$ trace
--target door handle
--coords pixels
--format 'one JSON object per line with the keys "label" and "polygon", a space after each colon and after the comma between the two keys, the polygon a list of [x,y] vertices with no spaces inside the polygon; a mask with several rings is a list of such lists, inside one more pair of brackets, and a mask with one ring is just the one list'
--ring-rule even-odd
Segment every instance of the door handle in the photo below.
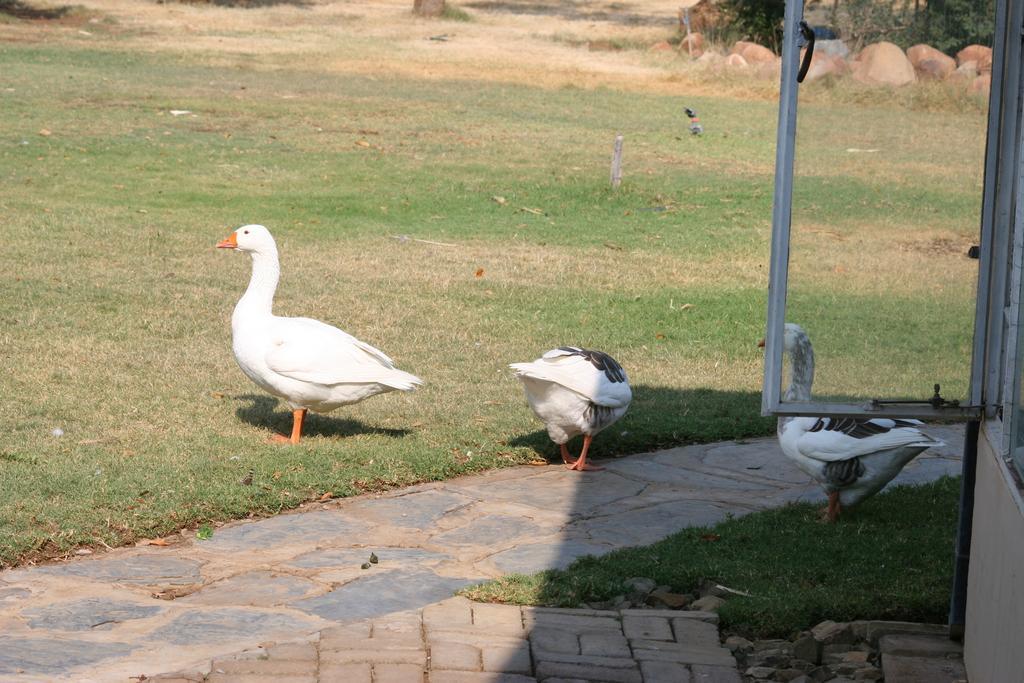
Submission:
{"label": "door handle", "polygon": [[801,20],[799,24],[800,31],[806,42],[806,50],[803,61],[798,72],[797,79],[797,83],[802,83],[806,75],[810,65],[813,54],[815,42],[815,37],[813,29],[809,27],[806,21]]}

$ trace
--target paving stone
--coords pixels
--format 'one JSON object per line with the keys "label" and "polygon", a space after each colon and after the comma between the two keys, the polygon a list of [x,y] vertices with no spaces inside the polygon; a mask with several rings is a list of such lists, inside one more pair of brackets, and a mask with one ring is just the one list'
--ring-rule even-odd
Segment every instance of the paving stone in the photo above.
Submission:
{"label": "paving stone", "polygon": [[712,666],[696,664],[690,666],[692,683],[742,683],[742,679],[735,666]]}
{"label": "paving stone", "polygon": [[472,625],[472,602],[465,598],[460,596],[426,606],[423,611],[422,619],[425,626],[443,626]]}
{"label": "paving stone", "polygon": [[361,652],[382,650],[409,651],[420,651],[425,648],[418,634],[411,638],[398,639],[387,636],[379,638],[350,639],[338,640],[331,639],[321,640],[319,649],[320,653],[333,652],[357,651]]}
{"label": "paving stone", "polygon": [[273,660],[269,659],[248,659],[220,660],[213,663],[211,670],[228,674],[248,674],[294,676],[316,676],[317,670],[317,660]]}
{"label": "paving stone", "polygon": [[473,604],[473,625],[487,630],[505,635],[521,635],[524,631],[523,620],[520,608],[516,606],[489,604]]}
{"label": "paving stone", "polygon": [[298,514],[285,514],[253,522],[247,522],[218,529],[211,539],[201,542],[201,549],[208,551],[258,551],[262,549],[298,544],[309,545],[331,539],[337,539],[351,543],[353,537],[366,532],[369,525],[338,510],[305,512]]}
{"label": "paving stone", "polygon": [[622,627],[624,635],[631,640],[636,639],[673,641],[674,637],[671,625],[668,619],[661,617],[655,617],[627,615],[622,618]]}
{"label": "paving stone", "polygon": [[373,679],[374,683],[423,683],[424,677],[424,668],[425,664],[421,665],[405,664],[397,664],[388,663],[384,664],[375,664],[373,668]]}
{"label": "paving stone", "polygon": [[379,568],[390,568],[395,565],[433,565],[441,561],[451,559],[449,555],[417,548],[373,547],[361,548],[327,549],[307,552],[285,563],[290,566],[302,568],[358,568],[367,561],[371,552],[377,555],[379,562]]}
{"label": "paving stone", "polygon": [[[725,442],[697,447],[697,460],[707,468],[725,473],[734,472],[743,475],[752,475],[758,479],[789,484],[802,484],[808,481],[808,476],[787,460],[778,460],[778,448],[777,441],[773,436],[766,439],[751,440],[744,443]],[[655,456],[655,462],[671,462],[674,449]]]}
{"label": "paving stone", "polygon": [[966,680],[967,676],[962,660],[931,657],[923,657],[883,654],[881,658],[882,669],[886,683],[954,683],[958,681]]}
{"label": "paving stone", "polygon": [[623,609],[620,613],[624,616],[659,617],[667,618],[671,620],[678,619],[684,619],[702,621],[714,624],[718,624],[719,618],[717,614],[698,610],[667,610],[645,609]]}
{"label": "paving stone", "polygon": [[0,603],[9,602],[13,603],[27,597],[32,593],[28,590],[20,587],[0,587]]}
{"label": "paving stone", "polygon": [[162,612],[165,608],[155,605],[146,605],[133,602],[92,598],[59,603],[43,607],[25,609],[21,613],[31,628],[70,631],[109,630],[117,623],[150,617]]}
{"label": "paving stone", "polygon": [[622,547],[650,545],[688,526],[709,526],[725,519],[729,510],[707,501],[676,501],[589,519],[570,526],[570,529],[586,533],[592,541]]}
{"label": "paving stone", "polygon": [[910,622],[892,621],[868,621],[866,628],[866,639],[873,644],[877,644],[881,637],[890,634],[905,634],[932,635],[948,637],[949,630],[947,625],[939,624],[922,624]]}
{"label": "paving stone", "polygon": [[242,674],[220,673],[215,672],[210,674],[207,679],[207,683],[318,683],[317,675],[299,675],[289,676],[270,674],[265,675],[261,674],[241,673]]}
{"label": "paving stone", "polygon": [[459,642],[439,642],[430,644],[431,671],[446,670],[479,671],[482,666],[481,652],[477,647]]}
{"label": "paving stone", "polygon": [[701,621],[690,619],[671,619],[674,638],[678,643],[693,644],[706,644],[716,647],[720,645],[719,631],[716,625]]}
{"label": "paving stone", "polygon": [[370,638],[372,631],[372,622],[368,621],[362,621],[329,628],[321,631],[320,634],[319,644],[321,648],[329,648],[332,641],[344,642],[349,640]]}
{"label": "paving stone", "polygon": [[620,633],[608,632],[606,633],[584,633],[579,636],[580,651],[581,655],[599,655],[613,657],[628,657],[631,653],[627,639]]}
{"label": "paving stone", "polygon": [[722,649],[700,648],[690,647],[675,649],[638,649],[634,647],[633,652],[634,658],[639,661],[651,660],[660,661],[670,661],[688,664],[704,664],[718,666],[735,666],[736,662],[728,650]]}
{"label": "paving stone", "polygon": [[239,608],[224,608],[215,610],[187,612],[152,632],[150,640],[185,645],[218,641],[236,641],[244,638],[256,641],[279,635],[296,636],[313,630],[315,622],[295,616],[262,610]]}
{"label": "paving stone", "polygon": [[183,585],[201,582],[200,562],[167,554],[155,554],[151,555],[132,555],[71,562],[67,564],[49,566],[37,568],[32,571],[55,576],[71,575],[103,582],[124,583],[152,585]]}
{"label": "paving stone", "polygon": [[483,670],[489,672],[496,672],[528,674],[532,673],[532,667],[529,642],[523,641],[519,646],[513,647],[485,647],[481,649]]}
{"label": "paving stone", "polygon": [[435,601],[450,597],[456,590],[471,584],[472,580],[437,576],[432,572],[421,569],[406,570],[400,569],[371,574],[352,581],[326,594],[289,603],[292,607],[332,621],[341,621],[370,618],[389,613],[419,608]]}
{"label": "paving stone", "polygon": [[540,627],[532,629],[530,636],[530,642],[535,653],[541,653],[580,654],[579,638],[576,634],[561,627]]}
{"label": "paving stone", "polygon": [[446,629],[429,628],[426,633],[426,637],[428,644],[432,645],[443,642],[460,642],[479,648],[493,646],[503,646],[514,647],[523,642],[522,638],[511,636],[490,633],[484,630]]}
{"label": "paving stone", "polygon": [[419,530],[431,528],[445,514],[474,502],[473,498],[449,491],[436,489],[397,496],[372,499],[353,502],[348,508],[349,511],[361,513],[394,526],[410,528]]}
{"label": "paving stone", "polygon": [[649,661],[642,661],[640,665],[644,683],[690,683],[691,679],[689,668],[685,665],[673,662]]}
{"label": "paving stone", "polygon": [[538,680],[544,681],[550,677],[577,678],[594,682],[598,681],[612,683],[643,683],[639,668],[621,668],[608,668],[590,665],[555,662],[541,662],[536,665],[535,674]]}
{"label": "paving stone", "polygon": [[591,655],[577,655],[551,652],[539,650],[533,648],[533,658],[536,665],[542,662],[552,662],[576,665],[587,665],[605,668],[636,668],[637,663],[632,656],[618,657]]}
{"label": "paving stone", "polygon": [[308,579],[270,571],[253,571],[241,574],[207,585],[198,591],[179,599],[182,603],[192,603],[206,605],[237,606],[270,606],[282,604],[305,596],[317,588],[318,584]]}
{"label": "paving stone", "polygon": [[135,648],[127,643],[112,642],[98,642],[67,639],[45,638],[24,638],[0,636],[0,674],[15,674],[23,671],[28,674],[58,674],[74,667],[95,664],[103,660],[128,655]]}
{"label": "paving stone", "polygon": [[963,646],[943,636],[930,636],[907,634],[890,634],[879,638],[879,648],[882,654],[913,656],[932,656],[943,657],[949,654],[962,655]]}
{"label": "paving stone", "polygon": [[600,556],[613,550],[614,546],[571,540],[558,542],[525,544],[492,555],[489,559],[503,573],[520,573],[527,574],[548,569],[563,569],[579,558],[590,555]]}
{"label": "paving stone", "polygon": [[522,517],[496,514],[491,514],[473,518],[465,525],[436,535],[431,538],[432,543],[443,545],[492,547],[496,545],[506,545],[515,538],[537,536],[543,531],[540,526]]}
{"label": "paving stone", "polygon": [[[621,633],[621,624],[617,618],[610,616],[590,616],[571,614],[561,614],[550,612],[536,612],[523,608],[523,615],[524,623],[528,629],[545,628],[549,627],[572,630],[576,633],[610,631]],[[604,614],[612,614],[605,611]]]}
{"label": "paving stone", "polygon": [[329,663],[321,662],[319,669],[319,683],[371,683],[372,677],[372,665],[366,662],[348,663]]}
{"label": "paving stone", "polygon": [[346,664],[362,662],[370,662],[376,665],[381,663],[402,664],[414,664],[421,667],[426,665],[426,650],[420,650],[372,647],[365,649],[354,649],[320,650],[320,664]]}
{"label": "paving stone", "polygon": [[532,677],[518,674],[511,674],[488,672],[430,671],[430,683],[537,683],[537,679]]}
{"label": "paving stone", "polygon": [[318,656],[317,647],[315,643],[284,643],[272,646],[266,649],[266,655],[269,659],[276,660],[316,660]]}

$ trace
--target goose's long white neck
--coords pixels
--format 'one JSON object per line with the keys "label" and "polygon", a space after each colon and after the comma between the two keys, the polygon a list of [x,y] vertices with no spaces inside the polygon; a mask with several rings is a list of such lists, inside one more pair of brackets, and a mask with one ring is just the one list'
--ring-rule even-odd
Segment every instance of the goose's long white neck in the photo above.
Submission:
{"label": "goose's long white neck", "polygon": [[809,401],[811,397],[811,392],[814,376],[814,353],[809,338],[804,333],[800,333],[795,336],[793,345],[789,352],[790,359],[789,370],[789,385],[784,396],[784,401]]}
{"label": "goose's long white neck", "polygon": [[242,318],[255,318],[272,316],[273,301],[280,275],[279,261],[276,246],[272,246],[267,249],[251,252],[252,258],[252,271],[249,284],[244,294],[238,302],[233,313],[233,323]]}

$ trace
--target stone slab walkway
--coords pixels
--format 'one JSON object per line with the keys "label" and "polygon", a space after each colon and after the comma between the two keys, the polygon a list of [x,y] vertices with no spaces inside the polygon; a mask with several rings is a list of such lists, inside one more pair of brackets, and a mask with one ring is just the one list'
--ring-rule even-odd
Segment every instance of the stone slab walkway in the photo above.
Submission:
{"label": "stone slab walkway", "polygon": [[[371,496],[308,505],[293,514],[223,525],[206,541],[185,533],[170,545],[118,549],[98,557],[0,572],[0,681],[119,681],[209,664],[211,659],[270,641],[283,642],[424,607],[448,599],[459,587],[504,574],[564,567],[580,556],[651,543],[688,526],[716,523],[730,514],[740,515],[798,500],[822,499],[820,490],[782,456],[774,438],[685,447],[606,461],[607,471],[580,474],[558,466],[513,468]],[[957,427],[928,428],[948,445],[927,452],[908,466],[895,483],[922,483],[958,471],[963,432]],[[543,681],[556,680],[534,665],[533,674]],[[619,621],[625,630],[629,615],[599,617]],[[512,647],[533,653],[534,641]],[[629,631],[621,632],[635,655]],[[436,679],[472,681],[472,677]]]}

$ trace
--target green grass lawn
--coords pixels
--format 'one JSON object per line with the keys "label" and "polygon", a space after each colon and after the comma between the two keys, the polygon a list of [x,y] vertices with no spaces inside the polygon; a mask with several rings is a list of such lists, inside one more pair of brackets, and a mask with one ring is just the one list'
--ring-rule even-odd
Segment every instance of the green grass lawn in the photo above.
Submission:
{"label": "green grass lawn", "polygon": [[[0,168],[3,174],[0,291],[0,426],[0,566],[57,555],[80,544],[121,544],[210,521],[271,513],[329,493],[343,496],[529,461],[554,453],[505,366],[567,342],[607,350],[626,367],[636,391],[630,414],[595,442],[596,457],[693,442],[769,434],[774,423],[758,415],[770,221],[776,112],[773,102],[696,95],[684,101],[699,110],[708,132],[700,139],[686,136],[681,97],[658,93],[360,75],[322,68],[315,58],[140,51],[112,44],[9,42],[0,46]],[[849,395],[865,391],[913,394],[939,380],[952,397],[965,387],[975,263],[961,257],[976,230],[985,116],[975,106],[933,113],[904,102],[866,104],[826,98],[808,104],[798,199],[811,210],[794,245],[794,312],[821,344],[821,391]],[[231,356],[229,316],[248,279],[249,260],[213,247],[237,225],[265,223],[278,239],[284,269],[275,312],[323,319],[384,350],[427,384],[416,394],[386,396],[310,420],[303,444],[286,449],[265,443],[270,433],[288,428],[290,414],[245,379]],[[626,133],[625,180],[619,192],[608,189],[609,149],[617,131]],[[883,144],[887,153],[866,165],[844,150]],[[445,245],[394,239],[401,234]],[[239,483],[253,469],[253,486]],[[836,116],[849,124],[836,134]]]}
{"label": "green grass lawn", "polygon": [[756,638],[786,638],[823,620],[883,619],[945,623],[948,607],[960,479],[948,477],[920,487],[897,487],[870,500],[833,525],[819,521],[819,506],[800,504],[730,519],[709,528],[690,528],[651,546],[621,550],[599,558],[583,557],[564,570],[510,576],[462,591],[479,601],[570,607],[627,593],[622,581],[640,574],[681,592],[692,592],[707,579],[751,595],[730,597],[720,609],[722,630]]}

